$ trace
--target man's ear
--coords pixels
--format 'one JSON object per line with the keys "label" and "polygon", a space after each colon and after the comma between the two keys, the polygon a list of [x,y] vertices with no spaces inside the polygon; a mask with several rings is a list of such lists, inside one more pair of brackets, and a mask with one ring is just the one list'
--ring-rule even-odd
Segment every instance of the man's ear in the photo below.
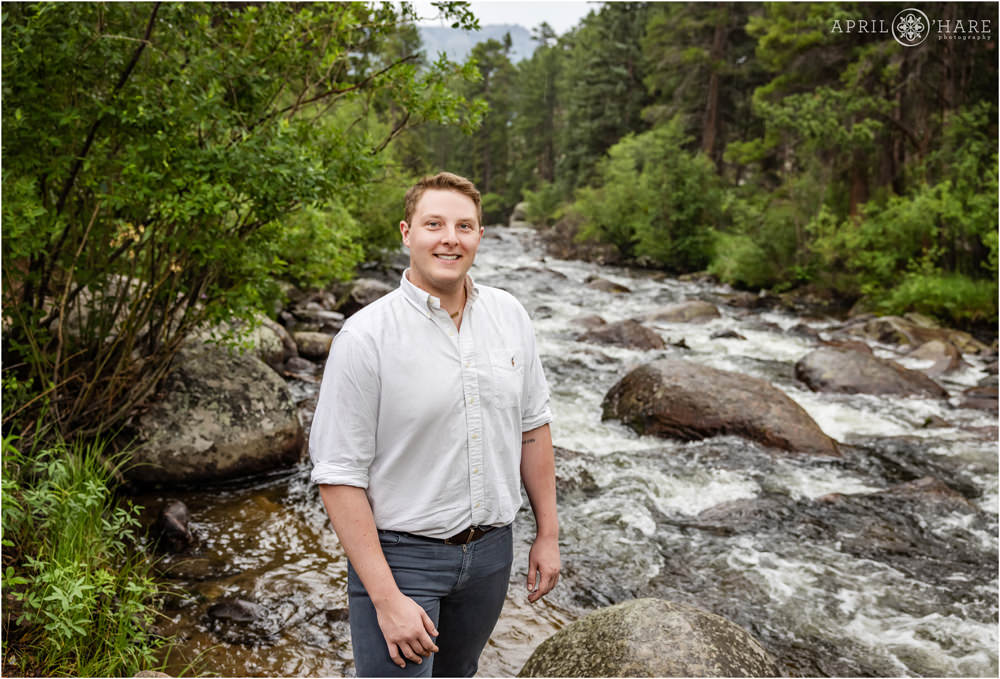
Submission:
{"label": "man's ear", "polygon": [[409,247],[408,237],[409,235],[409,226],[406,221],[400,221],[399,227],[403,242],[406,247]]}

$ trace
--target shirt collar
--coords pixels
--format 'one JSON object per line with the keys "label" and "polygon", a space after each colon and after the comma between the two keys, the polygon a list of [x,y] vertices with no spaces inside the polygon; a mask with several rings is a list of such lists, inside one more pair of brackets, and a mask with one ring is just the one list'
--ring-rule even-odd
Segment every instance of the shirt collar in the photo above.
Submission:
{"label": "shirt collar", "polygon": [[[434,310],[441,309],[440,299],[415,285],[408,279],[407,274],[410,270],[409,266],[403,273],[401,277],[400,287],[407,299],[414,303],[421,310],[427,309]],[[470,274],[467,274],[465,280],[465,287],[467,294],[468,304],[472,304],[479,297],[479,288],[475,284]]]}

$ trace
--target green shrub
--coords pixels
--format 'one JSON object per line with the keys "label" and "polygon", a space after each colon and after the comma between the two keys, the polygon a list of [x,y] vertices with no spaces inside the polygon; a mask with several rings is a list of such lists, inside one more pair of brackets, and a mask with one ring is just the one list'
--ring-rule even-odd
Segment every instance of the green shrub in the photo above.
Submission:
{"label": "green shrub", "polygon": [[536,226],[545,228],[555,223],[563,214],[562,206],[563,200],[558,185],[546,182],[540,185],[537,190],[524,189],[522,193],[526,206],[526,220]]}
{"label": "green shrub", "polygon": [[733,286],[752,289],[770,287],[774,282],[776,273],[773,260],[769,258],[761,246],[746,234],[715,232],[714,255],[708,270],[722,281]]}
{"label": "green shrub", "polygon": [[890,314],[899,314],[909,311],[915,311],[932,316],[942,322],[961,325],[970,322],[996,320],[998,314],[997,301],[998,287],[995,280],[976,280],[961,274],[934,272],[914,272],[906,275],[899,284],[888,291],[877,303],[878,311]]}
{"label": "green shrub", "polygon": [[599,186],[584,188],[577,193],[576,209],[586,218],[581,237],[612,243],[626,256],[647,257],[674,271],[685,272],[703,269],[710,261],[712,241],[711,231],[721,220],[722,190],[712,162],[702,154],[693,154],[684,149],[690,141],[684,134],[680,120],[676,118],[668,123],[640,135],[628,135],[610,149],[599,167]]}
{"label": "green shrub", "polygon": [[3,661],[23,675],[70,676],[128,676],[157,665],[156,650],[165,643],[150,632],[155,614],[151,606],[159,591],[151,575],[151,566],[137,546],[138,508],[116,501],[112,488],[123,457],[105,458],[101,444],[60,444],[33,454],[21,454],[9,436],[3,440],[3,535],[4,557],[3,589],[7,600],[4,607]]}

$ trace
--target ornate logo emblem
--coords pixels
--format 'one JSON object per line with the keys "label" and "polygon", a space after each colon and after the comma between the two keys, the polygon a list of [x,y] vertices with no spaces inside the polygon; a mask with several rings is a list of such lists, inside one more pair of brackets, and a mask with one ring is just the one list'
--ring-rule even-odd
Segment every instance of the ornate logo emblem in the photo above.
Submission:
{"label": "ornate logo emblem", "polygon": [[912,47],[922,44],[927,38],[930,32],[930,22],[927,16],[920,9],[908,8],[899,12],[892,21],[892,33],[895,40],[900,44],[906,47]]}

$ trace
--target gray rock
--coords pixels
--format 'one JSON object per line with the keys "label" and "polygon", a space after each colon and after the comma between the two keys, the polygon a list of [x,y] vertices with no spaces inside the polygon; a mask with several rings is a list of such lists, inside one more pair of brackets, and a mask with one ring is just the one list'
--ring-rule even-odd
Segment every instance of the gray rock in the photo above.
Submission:
{"label": "gray rock", "polygon": [[146,678],[151,679],[164,678],[168,678],[172,676],[163,672],[152,670],[142,670],[133,675],[133,677],[138,678]]}
{"label": "gray rock", "polygon": [[298,348],[298,353],[303,357],[312,360],[323,360],[328,356],[333,337],[327,334],[317,332],[301,331],[297,331],[292,335]]}
{"label": "gray rock", "polygon": [[960,351],[952,343],[939,340],[932,340],[921,345],[909,353],[906,357],[933,361],[933,365],[921,371],[929,376],[933,377],[952,372],[966,365],[962,360]]}
{"label": "gray rock", "polygon": [[258,604],[240,599],[227,599],[212,604],[207,610],[208,616],[213,619],[242,623],[247,623],[262,619],[266,614],[266,610]]}
{"label": "gray rock", "polygon": [[260,473],[293,465],[299,460],[305,438],[294,402],[285,381],[255,356],[244,355],[211,345],[186,345],[179,353],[159,395],[137,419],[135,426],[138,442],[133,455],[134,465],[125,473],[129,479],[143,483],[200,483]]}
{"label": "gray rock", "polygon": [[813,328],[803,323],[799,323],[787,330],[787,334],[803,338],[818,340],[822,338],[819,332]]}
{"label": "gray rock", "polygon": [[291,373],[297,373],[311,375],[316,372],[318,368],[317,364],[310,361],[304,358],[296,356],[288,360],[285,365],[285,371]]}
{"label": "gray rock", "polygon": [[540,645],[525,664],[518,676],[527,677],[554,676],[571,677],[692,677],[777,676],[780,670],[775,661],[756,639],[740,627],[722,617],[688,605],[649,598],[628,601],[595,611],[565,627]]}
{"label": "gray rock", "polygon": [[710,336],[711,339],[729,339],[746,340],[746,337],[732,329],[727,329],[714,332]]}
{"label": "gray rock", "polygon": [[649,321],[675,323],[704,322],[722,316],[713,304],[698,300],[691,300],[662,307],[642,315],[642,320]]}
{"label": "gray rock", "polygon": [[594,277],[587,278],[586,285],[590,288],[606,292],[618,294],[631,292],[630,288],[601,277]]}
{"label": "gray rock", "polygon": [[575,317],[570,319],[570,323],[584,328],[585,329],[590,330],[607,325],[607,321],[600,316],[595,314],[588,314]]}
{"label": "gray rock", "polygon": [[680,360],[661,359],[636,368],[609,390],[602,404],[604,419],[619,419],[639,433],[684,440],[696,440],[723,434],[738,435],[772,447],[793,452],[833,456],[839,456],[838,444],[825,434],[808,414],[785,393],[761,379]]}
{"label": "gray rock", "polygon": [[171,500],[160,510],[155,526],[155,530],[158,535],[158,548],[176,552],[182,552],[194,544],[195,540],[189,526],[190,517],[187,506],[181,500]]}
{"label": "gray rock", "polygon": [[922,372],[908,369],[892,361],[847,348],[824,346],[809,353],[795,364],[795,376],[814,391],[842,393],[861,393],[881,395],[913,395],[946,398],[948,392]]}
{"label": "gray rock", "polygon": [[657,333],[634,320],[629,319],[597,327],[578,336],[576,340],[593,342],[601,344],[616,345],[634,349],[647,350],[664,349],[666,345],[663,340]]}
{"label": "gray rock", "polygon": [[510,226],[514,226],[516,222],[527,222],[527,207],[528,205],[526,201],[522,201],[515,205],[509,219]]}
{"label": "gray rock", "polygon": [[967,389],[962,392],[963,398],[959,405],[964,408],[968,408],[996,412],[1000,411],[998,407],[998,388],[996,384],[986,384],[984,385],[978,385]]}
{"label": "gray rock", "polygon": [[396,287],[380,280],[372,278],[358,278],[353,283],[345,301],[339,308],[342,313],[349,316],[385,295],[393,291]]}

